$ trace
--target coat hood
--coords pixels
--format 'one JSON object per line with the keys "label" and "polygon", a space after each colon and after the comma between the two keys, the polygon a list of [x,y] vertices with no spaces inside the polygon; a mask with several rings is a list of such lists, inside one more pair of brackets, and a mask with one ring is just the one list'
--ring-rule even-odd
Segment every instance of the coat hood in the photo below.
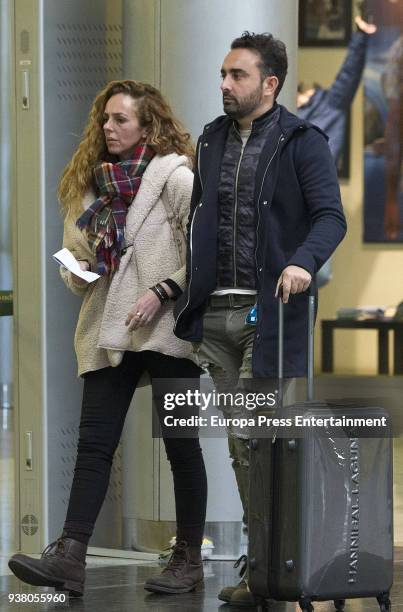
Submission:
{"label": "coat hood", "polygon": [[142,178],[142,182],[146,183],[151,186],[154,193],[160,194],[172,173],[179,167],[184,166],[192,170],[192,164],[188,157],[184,155],[179,155],[176,153],[172,153],[167,155],[155,155],[149,164]]}

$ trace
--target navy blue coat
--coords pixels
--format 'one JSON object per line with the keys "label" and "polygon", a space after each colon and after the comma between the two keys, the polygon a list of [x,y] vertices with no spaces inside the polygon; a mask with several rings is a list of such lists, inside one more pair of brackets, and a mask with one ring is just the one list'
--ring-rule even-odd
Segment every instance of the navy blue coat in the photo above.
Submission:
{"label": "navy blue coat", "polygon": [[353,35],[349,45],[346,57],[332,85],[329,89],[318,88],[307,103],[298,109],[298,116],[302,119],[309,121],[322,129],[329,138],[329,146],[336,162],[342,150],[345,137],[349,138],[349,134],[345,135],[346,124],[349,110],[361,79],[365,64],[367,46],[369,35],[359,30]]}
{"label": "navy blue coat", "polygon": [[[330,256],[344,236],[346,229],[335,166],[324,134],[317,128],[289,113],[285,107],[281,107],[280,118],[261,154],[256,173],[254,197],[256,208],[256,236],[257,244],[255,262],[258,281],[258,320],[254,341],[252,365],[254,377],[277,377],[277,305],[274,295],[278,278],[285,267],[292,264],[302,267],[313,275]],[[218,188],[222,155],[231,120],[225,115],[206,126],[197,146],[197,162],[188,228],[188,240],[187,287],[177,302],[175,309],[176,320],[175,333],[179,338],[190,341],[201,341],[203,334],[203,314],[210,294],[216,287]],[[285,308],[285,351],[284,376],[304,376],[306,372],[307,338],[307,297],[305,293],[290,297],[289,303]]]}

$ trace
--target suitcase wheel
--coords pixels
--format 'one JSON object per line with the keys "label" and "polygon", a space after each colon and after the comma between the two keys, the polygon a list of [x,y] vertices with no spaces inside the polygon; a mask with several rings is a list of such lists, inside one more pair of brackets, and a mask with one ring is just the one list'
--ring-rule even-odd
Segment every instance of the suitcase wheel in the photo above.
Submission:
{"label": "suitcase wheel", "polygon": [[338,600],[334,600],[334,605],[336,610],[339,611],[343,611],[345,608],[345,601],[344,599],[340,599]]}
{"label": "suitcase wheel", "polygon": [[377,597],[377,600],[379,604],[380,612],[390,612],[392,608],[391,607],[391,602],[389,598],[389,593],[382,593],[381,595]]}
{"label": "suitcase wheel", "polygon": [[314,612],[314,608],[312,604],[310,599],[306,598],[301,598],[299,601],[299,605],[301,609],[302,612]]}

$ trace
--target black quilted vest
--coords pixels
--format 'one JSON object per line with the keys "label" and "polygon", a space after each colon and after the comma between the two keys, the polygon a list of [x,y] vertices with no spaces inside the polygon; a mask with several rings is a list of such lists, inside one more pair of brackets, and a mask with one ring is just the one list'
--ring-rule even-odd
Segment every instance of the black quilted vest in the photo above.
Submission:
{"label": "black quilted vest", "polygon": [[271,110],[252,122],[252,131],[244,148],[242,150],[242,140],[236,122],[230,127],[222,161],[218,193],[219,201],[217,267],[217,288],[240,288],[257,289],[255,260],[256,234],[255,203],[254,198],[256,169],[263,146],[270,135],[271,130],[278,121],[280,109],[276,104]]}

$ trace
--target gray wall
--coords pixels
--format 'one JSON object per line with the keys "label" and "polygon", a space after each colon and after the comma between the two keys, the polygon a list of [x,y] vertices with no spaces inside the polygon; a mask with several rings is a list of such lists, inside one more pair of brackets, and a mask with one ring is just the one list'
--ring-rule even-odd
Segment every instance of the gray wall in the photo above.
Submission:
{"label": "gray wall", "polygon": [[[81,402],[82,381],[77,379],[77,368],[72,340],[81,301],[65,288],[51,255],[61,247],[63,226],[56,194],[59,176],[78,144],[92,102],[96,94],[108,81],[121,76],[121,3],[117,0],[70,0],[62,2],[51,0],[15,0],[16,79],[17,91],[16,153],[17,165],[16,205],[13,211],[15,288],[16,296],[15,320],[16,330],[16,383],[17,425],[19,444],[19,471],[20,521],[31,525],[20,530],[22,550],[38,552],[46,543],[59,535],[64,521],[73,473]],[[120,461],[118,456],[110,490],[99,521],[93,543],[99,545],[120,544]],[[28,73],[30,88],[29,108],[23,108],[22,73],[25,69]],[[26,465],[26,432],[33,432],[33,457],[32,468]],[[30,528],[37,522],[38,528]]]}
{"label": "gray wall", "polygon": [[218,0],[124,0],[123,6],[125,27],[123,32],[124,52],[124,77],[147,81],[160,88],[167,97],[177,115],[196,138],[201,133],[203,125],[219,115],[223,114],[220,89],[220,70],[223,58],[229,49],[231,41],[245,30],[260,32],[268,31],[286,43],[289,59],[289,72],[279,100],[291,110],[295,107],[297,76],[297,34],[298,0]]}
{"label": "gray wall", "polygon": [[[121,78],[121,27],[120,2],[103,0],[71,0],[63,3],[45,0],[43,13],[44,103],[43,127],[44,133],[44,180],[45,238],[44,251],[46,294],[46,355],[48,440],[49,535],[51,539],[60,532],[60,520],[66,512],[76,454],[76,443],[81,402],[82,381],[76,378],[76,359],[73,346],[73,336],[81,299],[70,294],[61,281],[57,267],[50,255],[61,248],[62,224],[56,194],[58,179],[64,166],[69,160],[78,143],[95,95],[111,80]],[[119,503],[120,494],[116,495],[116,487],[113,478],[103,510],[104,521],[100,516],[92,544],[102,546],[120,544],[119,505],[113,513],[108,506]],[[115,460],[115,467],[119,462],[119,455]]]}
{"label": "gray wall", "polygon": [[[13,148],[14,128],[13,117],[14,97],[12,96],[13,88],[12,57],[12,33],[10,29],[10,20],[11,4],[9,0],[3,0],[0,4],[0,81],[2,85],[0,89],[0,290],[12,290],[11,231],[11,213],[12,207],[15,203],[15,188],[13,188]],[[0,408],[7,397],[3,397],[3,384],[11,389],[12,377],[12,319],[8,317],[0,317]]]}

